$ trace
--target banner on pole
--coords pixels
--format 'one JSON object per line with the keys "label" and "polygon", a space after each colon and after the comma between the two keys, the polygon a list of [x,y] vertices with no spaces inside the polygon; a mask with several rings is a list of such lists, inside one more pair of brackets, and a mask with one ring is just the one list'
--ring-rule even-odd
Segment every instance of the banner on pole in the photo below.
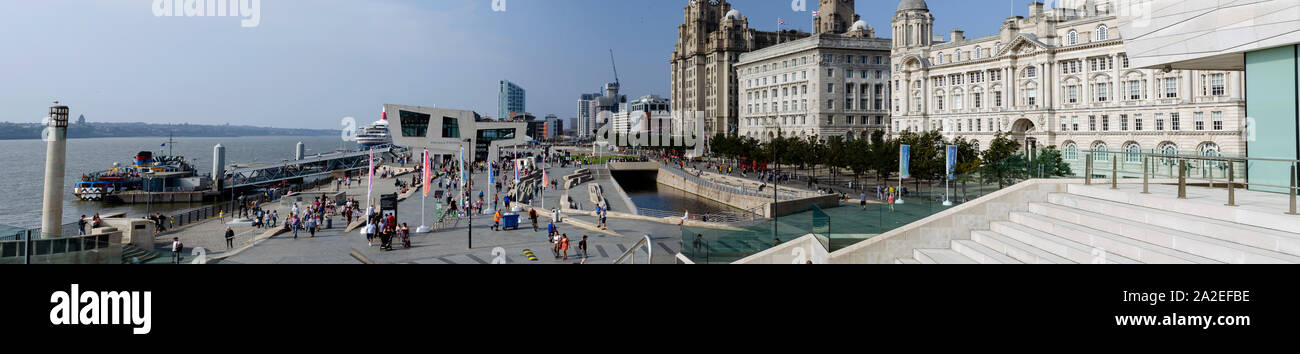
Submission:
{"label": "banner on pole", "polygon": [[370,148],[369,161],[368,181],[367,196],[367,204],[371,203],[370,202],[373,189],[373,182],[375,170],[374,159],[374,147]]}
{"label": "banner on pole", "polygon": [[424,189],[423,194],[426,198],[430,193],[431,175],[431,165],[430,158],[428,150],[424,150],[423,169],[423,185]]}
{"label": "banner on pole", "polygon": [[460,164],[460,186],[463,187],[467,184],[467,179],[466,175],[468,168],[465,162],[465,158],[464,154],[465,150],[464,147],[461,147],[459,156]]}
{"label": "banner on pole", "polygon": [[955,179],[955,174],[954,174],[957,161],[958,147],[954,145],[950,145],[946,147],[946,168],[945,170],[949,180]]}
{"label": "banner on pole", "polygon": [[900,160],[899,173],[900,177],[905,179],[911,177],[910,172],[910,145],[900,145]]}

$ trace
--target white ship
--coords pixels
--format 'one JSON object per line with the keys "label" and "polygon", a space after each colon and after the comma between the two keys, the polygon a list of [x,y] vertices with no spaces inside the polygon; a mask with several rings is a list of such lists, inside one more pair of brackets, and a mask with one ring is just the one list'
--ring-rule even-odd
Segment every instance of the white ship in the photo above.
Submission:
{"label": "white ship", "polygon": [[369,126],[363,126],[358,130],[356,138],[359,145],[364,148],[391,144],[392,140],[389,131],[389,124],[386,113],[386,108],[381,110],[381,120],[375,122]]}

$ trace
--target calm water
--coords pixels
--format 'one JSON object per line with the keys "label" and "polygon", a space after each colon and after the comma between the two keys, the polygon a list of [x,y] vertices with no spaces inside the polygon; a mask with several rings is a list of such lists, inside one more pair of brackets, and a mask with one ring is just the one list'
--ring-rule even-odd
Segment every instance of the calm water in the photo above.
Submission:
{"label": "calm water", "polygon": [[[67,142],[67,161],[63,219],[65,223],[76,221],[83,214],[127,212],[129,217],[139,217],[150,211],[154,212],[194,208],[200,204],[111,205],[77,200],[71,189],[83,174],[110,168],[116,162],[126,166],[140,150],[167,153],[166,148],[159,148],[168,138],[124,138],[72,139]],[[0,224],[25,228],[39,228],[44,179],[46,143],[40,140],[0,140],[0,180],[4,189],[0,196]],[[172,151],[177,155],[187,157],[203,175],[211,172],[213,145],[220,144],[226,146],[226,164],[246,164],[258,162],[274,162],[293,158],[296,143],[300,141],[306,145],[308,155],[331,152],[338,149],[356,147],[355,143],[344,143],[336,136],[317,137],[249,137],[227,138],[177,138]]]}
{"label": "calm water", "polygon": [[683,212],[689,210],[692,214],[713,213],[727,211],[739,211],[739,209],[685,192],[678,189],[658,184],[655,180],[653,173],[615,173],[614,176],[624,190],[636,205],[641,208],[675,212]]}

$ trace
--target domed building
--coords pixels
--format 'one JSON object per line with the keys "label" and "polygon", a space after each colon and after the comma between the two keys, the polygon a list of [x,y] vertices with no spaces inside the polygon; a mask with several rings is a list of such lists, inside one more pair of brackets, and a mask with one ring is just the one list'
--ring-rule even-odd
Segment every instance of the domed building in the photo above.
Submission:
{"label": "domed building", "polygon": [[689,0],[684,10],[684,23],[678,27],[678,39],[671,57],[671,103],[673,112],[696,112],[704,118],[699,121],[707,137],[711,137],[717,133],[735,134],[738,121],[738,81],[733,66],[741,54],[810,36],[807,32],[786,29],[780,32],[772,31],[761,31],[751,28],[747,18],[737,9],[733,9],[727,0]]}

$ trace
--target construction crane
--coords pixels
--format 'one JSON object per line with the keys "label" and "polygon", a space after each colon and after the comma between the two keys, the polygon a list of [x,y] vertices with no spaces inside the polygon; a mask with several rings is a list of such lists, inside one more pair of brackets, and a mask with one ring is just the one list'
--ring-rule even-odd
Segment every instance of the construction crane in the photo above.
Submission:
{"label": "construction crane", "polygon": [[612,64],[615,77],[615,84],[619,84],[619,81],[614,53],[612,49],[610,49],[611,63]]}

